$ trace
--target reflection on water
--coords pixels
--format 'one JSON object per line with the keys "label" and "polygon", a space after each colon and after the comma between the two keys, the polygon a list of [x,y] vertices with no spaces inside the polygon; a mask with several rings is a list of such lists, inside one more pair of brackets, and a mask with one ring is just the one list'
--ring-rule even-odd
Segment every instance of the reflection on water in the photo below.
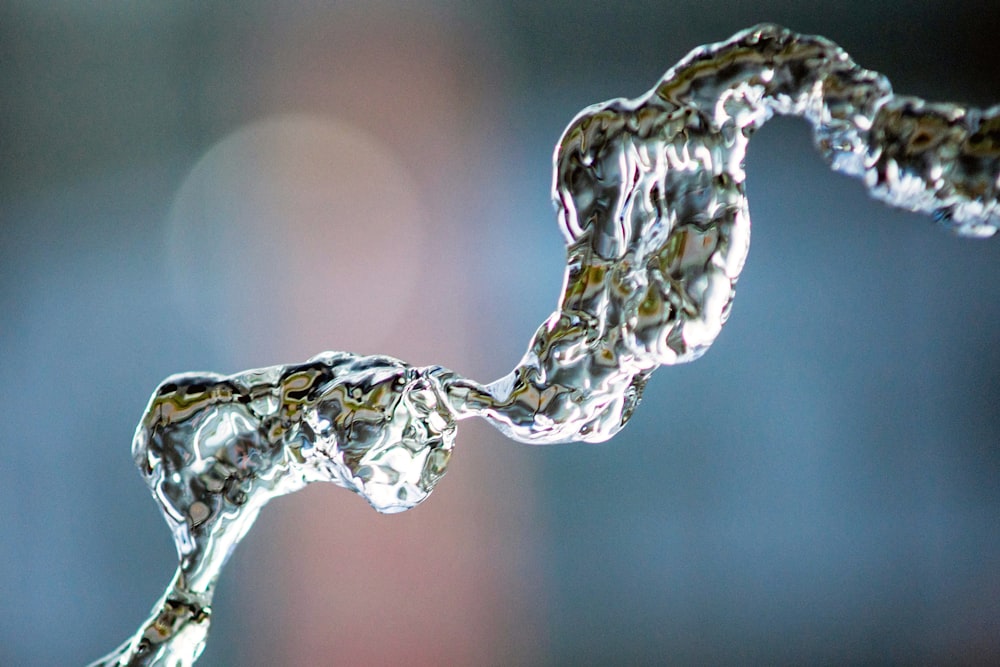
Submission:
{"label": "reflection on water", "polygon": [[[725,324],[750,240],[744,166],[747,141],[774,113],[803,116],[813,126],[816,144],[833,168],[863,179],[873,194],[900,207],[928,213],[961,236],[990,237],[1000,223],[1000,144],[994,135],[1000,108],[983,111],[895,96],[884,77],[855,65],[833,42],[764,24],[690,53],[644,97],[589,106],[569,126],[556,148],[553,192],[569,251],[563,297],[556,312],[540,328],[521,363],[507,376],[485,387],[440,367],[415,368],[390,357],[325,352],[304,364],[259,369],[232,376],[199,373],[171,376],[154,392],[133,443],[133,456],[172,530],[180,559],[175,577],[139,633],[94,665],[192,664],[205,648],[215,587],[223,566],[269,500],[323,480],[354,491],[382,513],[397,513],[414,507],[430,495],[451,459],[457,419],[482,416],[511,437],[530,443],[601,442],[616,434],[632,416],[650,375],[660,365],[696,360],[708,349]],[[361,271],[349,288],[365,291],[367,273]]]}
{"label": "reflection on water", "polygon": [[[581,7],[564,3],[424,3],[418,11],[373,1],[362,8],[276,5],[251,0],[238,6],[137,6],[126,12],[79,5],[11,2],[2,10],[5,156],[0,203],[0,359],[6,440],[0,474],[2,588],[11,614],[0,628],[1,664],[81,664],[119,641],[148,611],[175,562],[168,534],[128,456],[127,444],[152,386],[176,369],[240,370],[257,364],[302,359],[328,346],[447,365],[473,377],[494,378],[509,370],[557,298],[563,250],[547,202],[551,143],[574,112],[589,101],[639,93],[687,49],[767,17],[836,39],[861,63],[890,75],[898,90],[937,100],[996,102],[995,7],[949,3],[721,4],[686,2]],[[376,517],[365,503],[331,485],[314,486],[269,505],[226,569],[205,665],[325,664],[336,654],[349,663],[501,664],[660,664],[666,654],[681,662],[997,662],[998,647],[998,488],[1000,306],[987,288],[1000,278],[996,244],[962,242],[924,227],[925,220],[870,202],[856,182],[832,175],[816,156],[804,123],[770,122],[753,140],[747,172],[755,241],[732,316],[716,347],[697,363],[655,374],[629,426],[604,447],[512,448],[481,422],[464,422],[449,476],[431,502],[397,517]],[[433,290],[383,342],[369,346],[338,321],[338,339],[305,346],[264,336],[224,337],[192,321],[173,296],[165,222],[181,182],[204,152],[241,126],[292,114],[359,127],[406,164],[445,264],[421,263]],[[223,301],[224,281],[208,281],[205,300]]]}

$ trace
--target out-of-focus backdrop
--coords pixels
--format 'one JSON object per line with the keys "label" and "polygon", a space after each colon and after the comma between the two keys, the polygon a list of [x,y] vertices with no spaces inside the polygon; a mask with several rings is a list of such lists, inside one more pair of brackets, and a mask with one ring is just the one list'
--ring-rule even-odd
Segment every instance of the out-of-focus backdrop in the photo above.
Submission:
{"label": "out-of-focus backdrop", "polygon": [[[549,199],[551,149],[566,124],[583,106],[612,97],[640,95],[690,49],[766,19],[834,39],[862,65],[888,74],[898,92],[988,105],[1000,102],[1000,5],[985,2],[727,3],[709,0],[645,3],[567,2],[102,2],[7,0],[0,7],[0,665],[74,665],[99,657],[134,631],[174,571],[173,543],[129,456],[130,437],[151,390],[168,374],[188,370],[232,371],[305,359],[326,348],[390,354],[417,364],[443,364],[484,382],[506,374],[557,300],[564,249]],[[506,441],[484,424],[462,423],[451,471],[425,505],[399,516],[379,516],[346,490],[318,486],[270,504],[221,578],[204,665],[971,664],[1000,663],[1000,242],[953,239],[925,219],[868,200],[859,184],[825,169],[802,123],[779,118],[752,142],[748,170],[754,241],[729,324],[704,360],[657,372],[630,426],[609,444],[535,448]]]}

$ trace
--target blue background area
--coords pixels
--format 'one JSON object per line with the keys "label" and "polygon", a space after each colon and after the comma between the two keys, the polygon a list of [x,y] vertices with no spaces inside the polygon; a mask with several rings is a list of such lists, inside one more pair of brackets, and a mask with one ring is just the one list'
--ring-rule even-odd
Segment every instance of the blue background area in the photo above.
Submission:
{"label": "blue background area", "polygon": [[[199,367],[228,371],[280,361],[241,353],[241,331],[222,343],[165,296],[170,279],[162,241],[173,197],[192,166],[211,145],[260,113],[240,87],[253,80],[276,13],[295,13],[305,24],[334,26],[347,17],[375,33],[386,18],[433,25],[445,49],[454,39],[475,92],[468,133],[501,133],[477,164],[496,185],[463,196],[477,204],[446,254],[464,284],[471,353],[419,362],[453,364],[480,380],[493,379],[510,369],[558,296],[563,252],[549,201],[551,147],[575,112],[592,102],[641,93],[689,49],[765,19],[832,38],[864,66],[887,74],[898,92],[988,105],[1000,102],[995,36],[1000,32],[1000,8],[990,3],[838,3],[824,8],[789,2],[566,3],[434,2],[419,10],[378,2],[378,8],[265,3],[104,3],[100,9],[69,3],[5,2],[0,7],[0,400],[3,410],[0,450],[0,665],[79,665],[109,650],[130,633],[166,582],[174,562],[169,537],[126,452],[148,394],[166,374]],[[532,499],[524,517],[536,530],[497,537],[526,557],[510,567],[534,587],[511,611],[534,607],[535,651],[517,653],[517,635],[502,636],[468,662],[495,665],[517,659],[539,664],[997,664],[1000,652],[1000,241],[956,240],[925,219],[869,200],[858,182],[830,173],[814,150],[805,124],[779,118],[755,136],[747,164],[754,241],[729,322],[710,353],[693,365],[658,370],[628,428],[610,444],[535,448],[505,442],[476,427],[459,430],[471,457],[478,438],[493,448],[489,464],[513,473],[491,503],[521,495]],[[265,546],[250,536],[223,581],[205,664],[260,664],[271,636],[296,619],[263,617],[254,590],[273,595],[254,565]],[[219,77],[233,62],[245,66],[244,81]]]}

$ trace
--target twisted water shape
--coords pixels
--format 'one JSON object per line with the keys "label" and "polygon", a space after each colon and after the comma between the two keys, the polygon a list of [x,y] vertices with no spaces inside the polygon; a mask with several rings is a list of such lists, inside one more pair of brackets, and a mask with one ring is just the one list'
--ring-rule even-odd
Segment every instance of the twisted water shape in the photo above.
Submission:
{"label": "twisted water shape", "polygon": [[132,454],[174,534],[180,562],[173,580],[137,634],[95,665],[191,665],[205,647],[213,590],[223,564],[268,500],[318,481],[331,482],[360,494],[379,512],[403,512],[424,500],[444,474],[453,448],[457,420],[482,416],[512,438],[529,443],[600,442],[614,436],[628,420],[651,373],[660,365],[693,361],[707,350],[724,325],[748,248],[750,227],[743,169],[747,141],[774,113],[801,116],[812,125],[816,144],[833,169],[861,178],[873,195],[893,205],[929,214],[960,235],[986,237],[1000,227],[1000,107],[978,110],[895,95],[883,75],[860,68],[835,43],[762,24],[720,43],[695,49],[641,98],[613,100],[584,109],[569,126],[555,150],[553,195],[569,250],[564,289],[558,308],[537,331],[523,359],[508,376],[484,386],[439,367],[416,368],[389,357],[326,352],[303,364],[265,368],[235,375],[187,374],[170,377],[156,389],[135,434]]}

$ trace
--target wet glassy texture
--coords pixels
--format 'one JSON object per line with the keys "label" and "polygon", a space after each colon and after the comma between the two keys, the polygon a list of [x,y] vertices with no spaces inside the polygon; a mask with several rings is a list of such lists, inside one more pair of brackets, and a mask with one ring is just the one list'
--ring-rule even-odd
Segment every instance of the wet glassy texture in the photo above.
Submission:
{"label": "wet glassy texture", "polygon": [[857,66],[840,48],[823,38],[798,35],[776,26],[762,24],[724,42],[694,50],[639,99],[616,99],[584,109],[566,130],[555,151],[553,195],[568,251],[563,293],[556,310],[539,328],[520,363],[505,377],[484,386],[440,367],[415,368],[393,358],[326,352],[303,364],[260,369],[235,375],[187,374],[170,377],[155,391],[134,437],[133,456],[173,532],[180,563],[172,582],[137,634],[96,665],[190,665],[206,642],[213,589],[225,561],[268,500],[318,481],[332,482],[364,497],[378,512],[403,512],[425,499],[446,471],[459,418],[482,416],[513,439],[536,444],[607,440],[626,424],[651,373],[661,365],[695,360],[709,348],[725,323],[749,245],[750,227],[743,166],[750,135],[774,114],[800,115],[812,125],[816,146],[834,169],[860,178],[873,195],[893,205],[929,214],[957,234],[985,238],[1000,226],[1000,107],[982,110],[894,95],[885,77]]}

